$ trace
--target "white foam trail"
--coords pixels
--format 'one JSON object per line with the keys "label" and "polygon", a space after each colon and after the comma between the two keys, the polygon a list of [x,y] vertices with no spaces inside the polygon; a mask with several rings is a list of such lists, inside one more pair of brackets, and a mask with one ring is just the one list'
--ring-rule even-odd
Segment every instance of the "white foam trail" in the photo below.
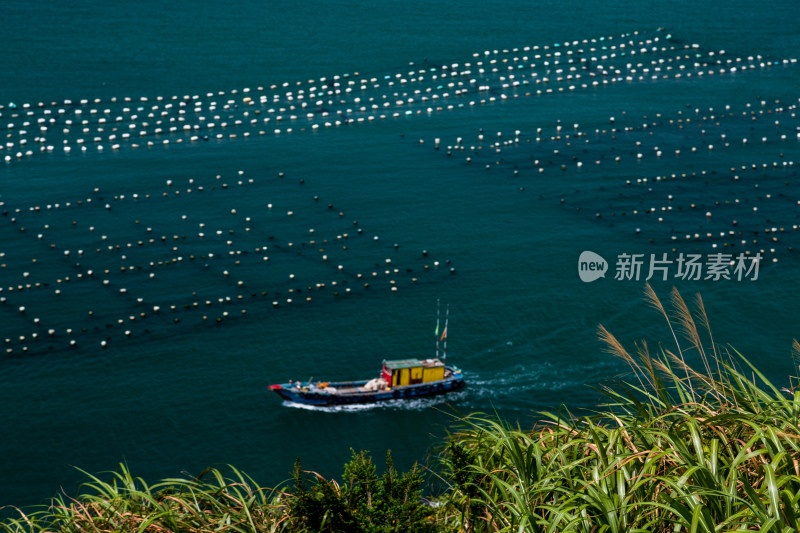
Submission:
{"label": "white foam trail", "polygon": [[421,411],[437,405],[459,402],[465,399],[469,393],[468,387],[466,390],[441,395],[433,397],[391,400],[387,401],[368,404],[336,405],[337,406],[317,406],[304,404],[288,401],[283,401],[282,406],[313,411],[333,413],[344,412],[359,412],[379,409],[392,410],[398,410]]}

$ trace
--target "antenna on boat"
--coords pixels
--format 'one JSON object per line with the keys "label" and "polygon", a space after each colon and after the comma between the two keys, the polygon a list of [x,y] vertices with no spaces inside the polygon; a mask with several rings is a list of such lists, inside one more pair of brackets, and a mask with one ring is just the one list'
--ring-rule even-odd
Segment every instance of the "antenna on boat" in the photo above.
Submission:
{"label": "antenna on boat", "polygon": [[438,360],[439,356],[439,339],[440,305],[440,301],[441,300],[437,299],[437,320],[435,332],[436,346],[436,357]]}
{"label": "antenna on boat", "polygon": [[446,360],[446,352],[447,336],[447,332],[449,317],[449,303],[446,309],[446,316],[444,329],[441,338],[443,342],[443,352],[442,361],[445,362]]}

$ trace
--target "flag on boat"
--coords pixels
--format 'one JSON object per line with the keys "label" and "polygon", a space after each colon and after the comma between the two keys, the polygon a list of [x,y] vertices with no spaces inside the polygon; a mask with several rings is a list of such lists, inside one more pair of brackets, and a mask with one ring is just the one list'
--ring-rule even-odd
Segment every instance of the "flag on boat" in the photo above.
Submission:
{"label": "flag on boat", "polygon": [[[440,339],[441,340],[442,340],[446,339],[447,335],[447,326],[445,326],[444,331],[443,329],[442,335]],[[437,335],[438,333],[438,327],[437,329]]]}

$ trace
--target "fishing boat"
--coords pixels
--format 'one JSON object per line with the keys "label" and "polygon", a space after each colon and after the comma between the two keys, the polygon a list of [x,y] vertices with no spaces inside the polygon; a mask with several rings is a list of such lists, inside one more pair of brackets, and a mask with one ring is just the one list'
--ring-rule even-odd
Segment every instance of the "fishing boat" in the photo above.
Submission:
{"label": "fishing boat", "polygon": [[[435,358],[420,359],[384,360],[378,377],[367,380],[334,382],[312,381],[290,381],[286,383],[270,385],[270,389],[287,401],[305,405],[324,406],[367,404],[392,400],[401,400],[442,394],[462,388],[465,384],[461,370],[454,366],[446,364],[447,323],[449,318],[449,306],[447,309],[444,331],[439,336],[439,312],[437,308],[436,345]],[[439,342],[443,342],[442,358],[439,358]]]}

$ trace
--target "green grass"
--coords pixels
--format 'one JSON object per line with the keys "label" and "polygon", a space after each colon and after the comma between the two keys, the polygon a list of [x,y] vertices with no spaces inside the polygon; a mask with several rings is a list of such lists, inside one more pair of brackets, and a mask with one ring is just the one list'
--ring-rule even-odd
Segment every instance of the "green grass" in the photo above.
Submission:
{"label": "green grass", "polygon": [[[701,298],[697,298],[694,314],[676,291],[672,295],[672,313],[668,313],[648,286],[647,300],[671,325],[673,349],[659,347],[654,356],[645,343],[638,344],[633,356],[602,325],[598,330],[610,353],[629,364],[633,375],[626,383],[601,388],[609,400],[592,416],[543,414],[546,420],[530,430],[477,414],[466,419],[450,441],[462,451],[456,462],[452,451],[446,459],[450,472],[470,479],[452,485],[444,521],[466,531],[572,531],[587,532],[678,531],[704,532],[753,530],[779,532],[800,531],[800,430],[797,425],[800,402],[793,389],[780,391],[738,352],[715,346]],[[691,355],[703,368],[698,372],[685,362]]]}
{"label": "green grass", "polygon": [[671,328],[670,345],[652,350],[642,341],[630,352],[601,325],[598,332],[609,352],[631,366],[628,380],[600,388],[608,400],[591,415],[578,417],[567,410],[542,414],[542,421],[531,429],[478,413],[459,420],[430,475],[443,481],[444,488],[433,508],[420,500],[423,478],[416,466],[408,473],[398,474],[388,457],[386,472],[380,477],[367,454],[354,452],[339,483],[295,467],[294,486],[276,490],[261,488],[238,470],[209,470],[197,479],[169,479],[152,486],[132,476],[124,465],[107,482],[87,473],[88,481],[76,498],[58,498],[50,506],[1,523],[1,531],[175,531],[198,532],[225,531],[340,531],[587,532],[699,532],[758,531],[781,533],[800,530],[800,398],[795,394],[797,379],[791,377],[787,390],[776,387],[737,351],[715,344],[701,298],[697,297],[692,308],[673,290],[669,312],[647,286],[646,299]]}
{"label": "green grass", "polygon": [[8,520],[2,524],[4,531],[123,532],[173,532],[228,531],[232,532],[279,531],[284,519],[280,502],[281,493],[259,487],[249,478],[231,466],[227,477],[219,469],[209,469],[195,479],[167,479],[149,487],[144,480],[132,476],[124,463],[118,472],[111,473],[112,480],[106,481],[87,473],[88,481],[81,487],[79,497],[73,498],[62,496],[52,501],[49,507],[27,514],[20,511],[20,518]]}

